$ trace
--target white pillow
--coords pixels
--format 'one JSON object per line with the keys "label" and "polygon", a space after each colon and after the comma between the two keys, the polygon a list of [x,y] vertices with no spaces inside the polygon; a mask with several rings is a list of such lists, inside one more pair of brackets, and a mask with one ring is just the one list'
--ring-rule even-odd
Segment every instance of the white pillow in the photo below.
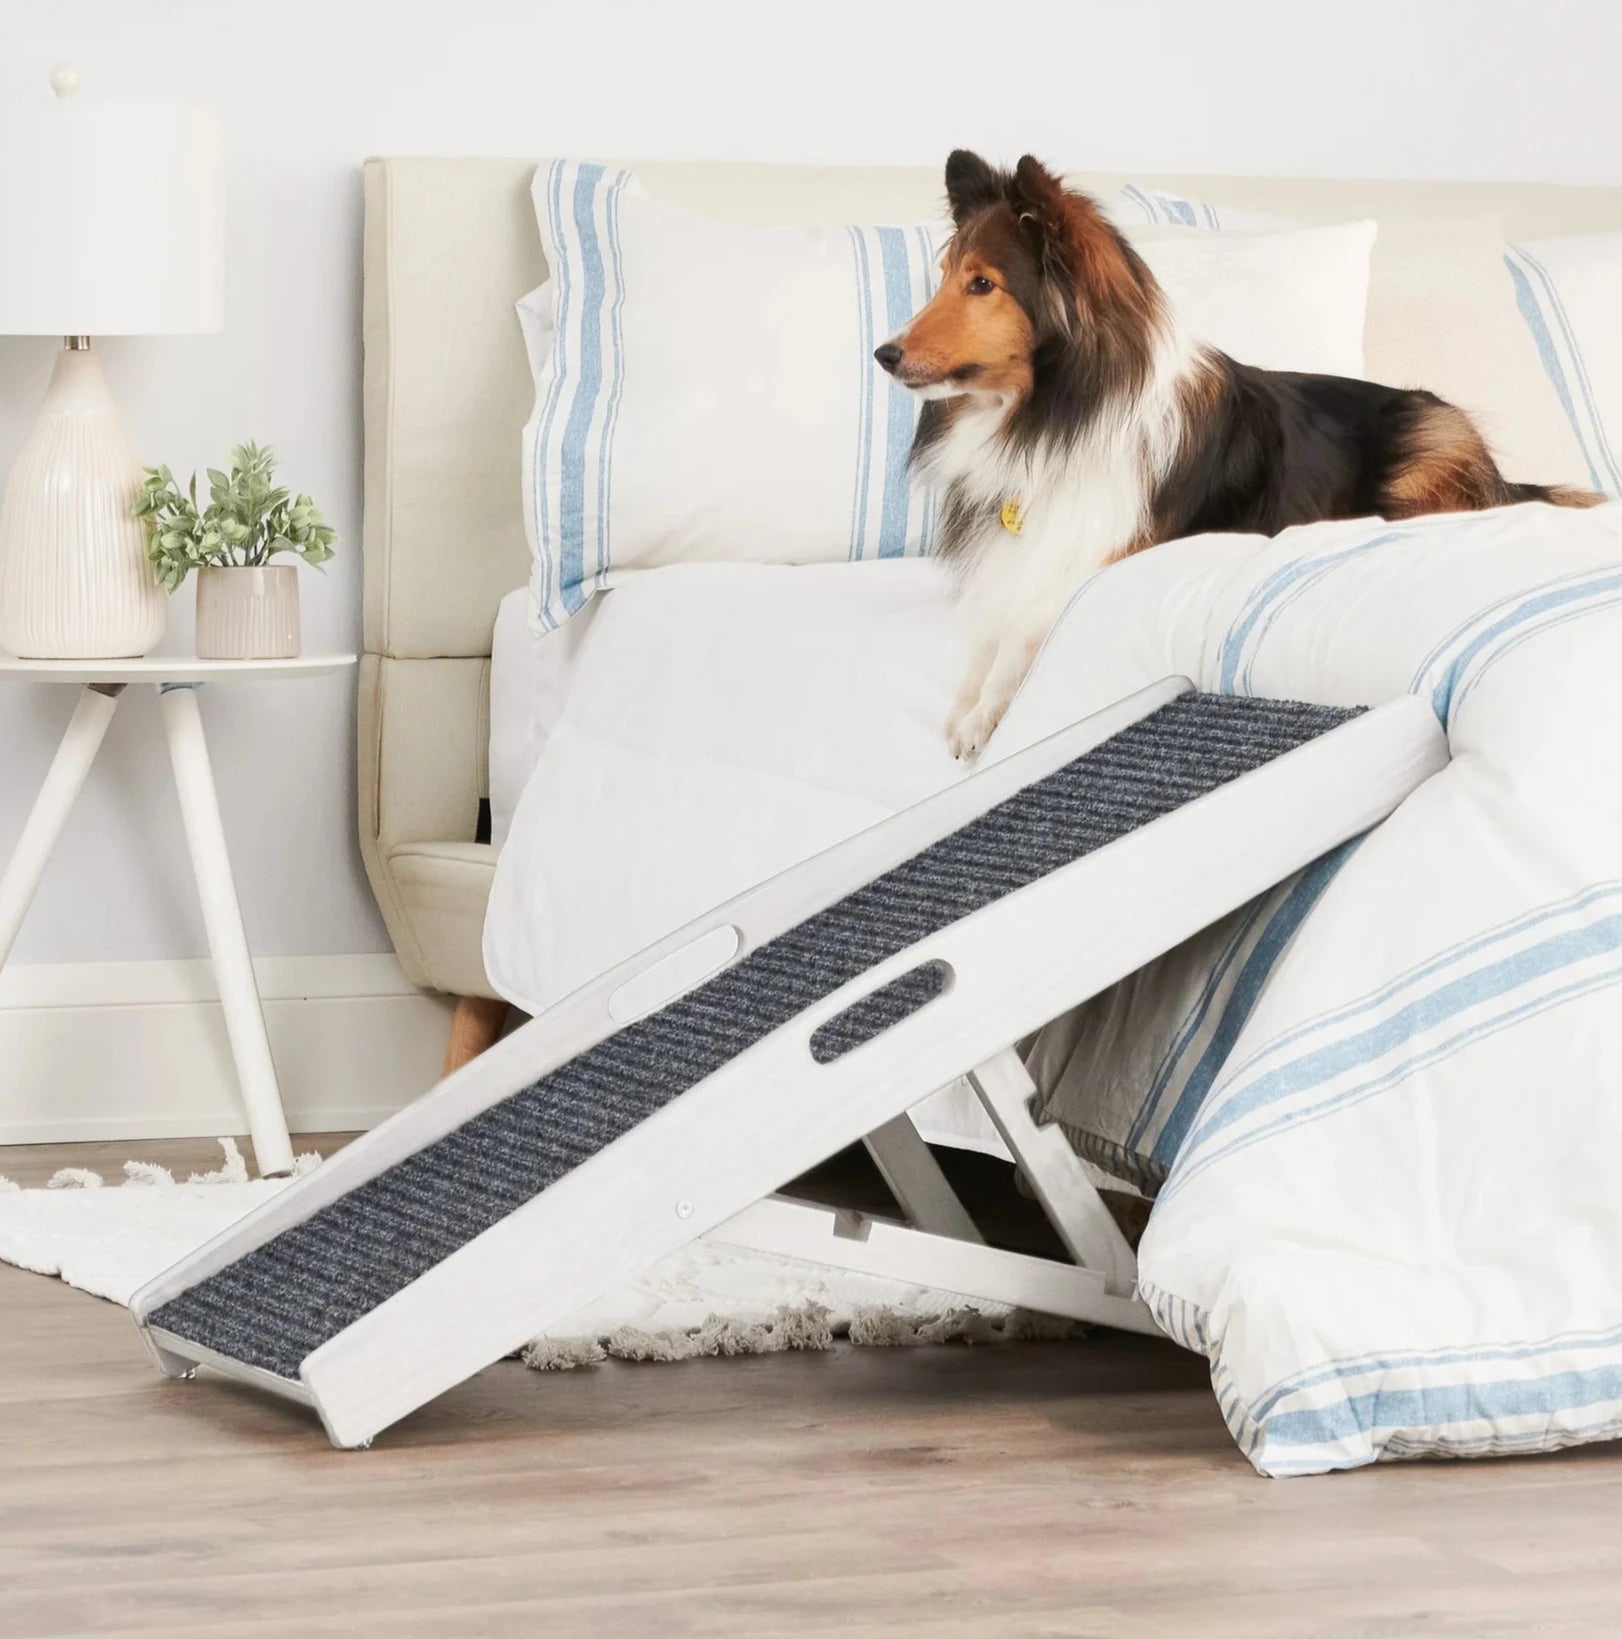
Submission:
{"label": "white pillow", "polygon": [[[740,561],[796,564],[916,555],[931,549],[934,506],[906,475],[917,403],[878,372],[871,351],[928,298],[949,224],[762,229],[721,223],[649,197],[629,171],[562,159],[539,167],[532,188],[550,280],[519,303],[537,391],[523,446],[524,515],[535,560],[531,598],[538,627],[557,627],[597,588],[630,571],[681,561]],[[1166,281],[1190,333],[1260,365],[1358,375],[1372,223],[1225,240],[1176,230],[1145,231],[1141,250]]]}
{"label": "white pillow", "polygon": [[1241,362],[1266,369],[1305,371],[1356,377],[1364,370],[1364,334],[1375,223],[1368,221],[1281,231],[1196,231],[1186,227],[1127,228],[1126,233],[1164,288],[1185,332],[1193,339],[1216,346]]}
{"label": "white pillow", "polygon": [[1370,379],[1391,385],[1425,387],[1472,415],[1507,478],[1521,482],[1572,484],[1587,481],[1583,456],[1516,305],[1504,271],[1505,245],[1502,220],[1493,216],[1383,220],[1372,264],[1364,362]]}
{"label": "white pillow", "polygon": [[1588,479],[1597,490],[1622,496],[1622,232],[1544,240],[1508,246],[1506,258],[1519,306],[1535,340],[1546,371],[1565,410],[1588,465]]}
{"label": "white pillow", "polygon": [[[1582,450],[1504,275],[1505,246],[1502,220],[1490,214],[1465,217],[1394,217],[1381,220],[1371,261],[1363,366],[1369,380],[1390,386],[1426,388],[1467,411],[1481,428],[1506,476],[1515,481],[1576,484],[1590,481]],[[1225,229],[1291,227],[1292,221],[1127,186],[1110,208],[1123,228],[1137,222]]]}

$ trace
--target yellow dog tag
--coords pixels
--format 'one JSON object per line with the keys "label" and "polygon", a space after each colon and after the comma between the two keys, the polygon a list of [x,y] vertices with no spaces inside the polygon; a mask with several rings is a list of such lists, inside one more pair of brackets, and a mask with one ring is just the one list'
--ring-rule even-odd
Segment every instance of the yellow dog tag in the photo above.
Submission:
{"label": "yellow dog tag", "polygon": [[1004,502],[1001,509],[1000,519],[1003,529],[1016,535],[1023,533],[1023,510],[1021,500],[1016,496],[1010,496]]}

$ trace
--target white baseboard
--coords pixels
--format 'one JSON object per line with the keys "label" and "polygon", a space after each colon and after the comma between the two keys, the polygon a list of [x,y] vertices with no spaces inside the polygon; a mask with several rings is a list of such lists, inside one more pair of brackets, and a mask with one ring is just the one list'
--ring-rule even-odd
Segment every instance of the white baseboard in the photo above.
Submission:
{"label": "white baseboard", "polygon": [[[246,1130],[211,965],[206,960],[12,966],[0,975],[0,1145],[88,1140],[241,1134]],[[262,959],[254,964],[290,1127],[295,1133],[366,1129],[420,1095],[438,1079],[452,1003],[410,985],[391,955]]]}

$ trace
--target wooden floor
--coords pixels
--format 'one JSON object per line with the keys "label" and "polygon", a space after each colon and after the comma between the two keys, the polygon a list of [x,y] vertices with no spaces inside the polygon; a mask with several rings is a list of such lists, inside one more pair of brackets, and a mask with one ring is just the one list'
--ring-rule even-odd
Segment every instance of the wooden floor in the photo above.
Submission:
{"label": "wooden floor", "polygon": [[[1224,1636],[1614,1634],[1622,1630],[1622,1447],[1495,1463],[1406,1465],[1310,1480],[1264,1482],[1240,1458],[1219,1421],[1201,1362],[1166,1344],[1099,1333],[1088,1343],[888,1350],[599,1368],[549,1376],[504,1363],[382,1436],[368,1453],[334,1452],[302,1409],[214,1380],[170,1384],[155,1376],[123,1312],[48,1280],[0,1267],[0,1636],[57,1635],[428,1635],[747,1636],[822,1633],[863,1635]],[[128,1152],[189,1167],[210,1161],[209,1145],[172,1143],[0,1151],[0,1172],[32,1184],[68,1163],[112,1171]]]}

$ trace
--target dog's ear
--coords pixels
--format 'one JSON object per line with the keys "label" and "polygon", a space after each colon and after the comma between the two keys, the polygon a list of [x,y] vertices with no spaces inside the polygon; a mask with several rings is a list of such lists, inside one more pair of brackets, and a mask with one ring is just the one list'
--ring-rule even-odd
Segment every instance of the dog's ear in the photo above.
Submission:
{"label": "dog's ear", "polygon": [[980,156],[966,149],[956,149],[949,155],[945,168],[945,183],[948,201],[955,226],[960,226],[976,212],[998,201],[1002,196],[1002,183],[996,171]]}
{"label": "dog's ear", "polygon": [[1090,217],[1102,226],[1104,222],[1094,202],[1086,195],[1068,191],[1061,180],[1029,153],[1020,158],[1009,189],[1010,201],[1021,227],[1032,242],[1044,273],[1052,277],[1073,277],[1075,273],[1075,243],[1080,222]]}
{"label": "dog's ear", "polygon": [[1068,195],[1061,180],[1047,169],[1032,155],[1026,154],[1018,161],[1009,191],[1010,202],[1022,226],[1046,249],[1048,244],[1062,245],[1066,235]]}
{"label": "dog's ear", "polygon": [[1068,297],[1077,275],[1072,213],[1080,197],[1069,194],[1060,179],[1028,153],[1019,160],[1009,186],[1008,200],[1036,259],[1044,283],[1050,317],[1058,329],[1067,332],[1071,329],[1071,303]]}

